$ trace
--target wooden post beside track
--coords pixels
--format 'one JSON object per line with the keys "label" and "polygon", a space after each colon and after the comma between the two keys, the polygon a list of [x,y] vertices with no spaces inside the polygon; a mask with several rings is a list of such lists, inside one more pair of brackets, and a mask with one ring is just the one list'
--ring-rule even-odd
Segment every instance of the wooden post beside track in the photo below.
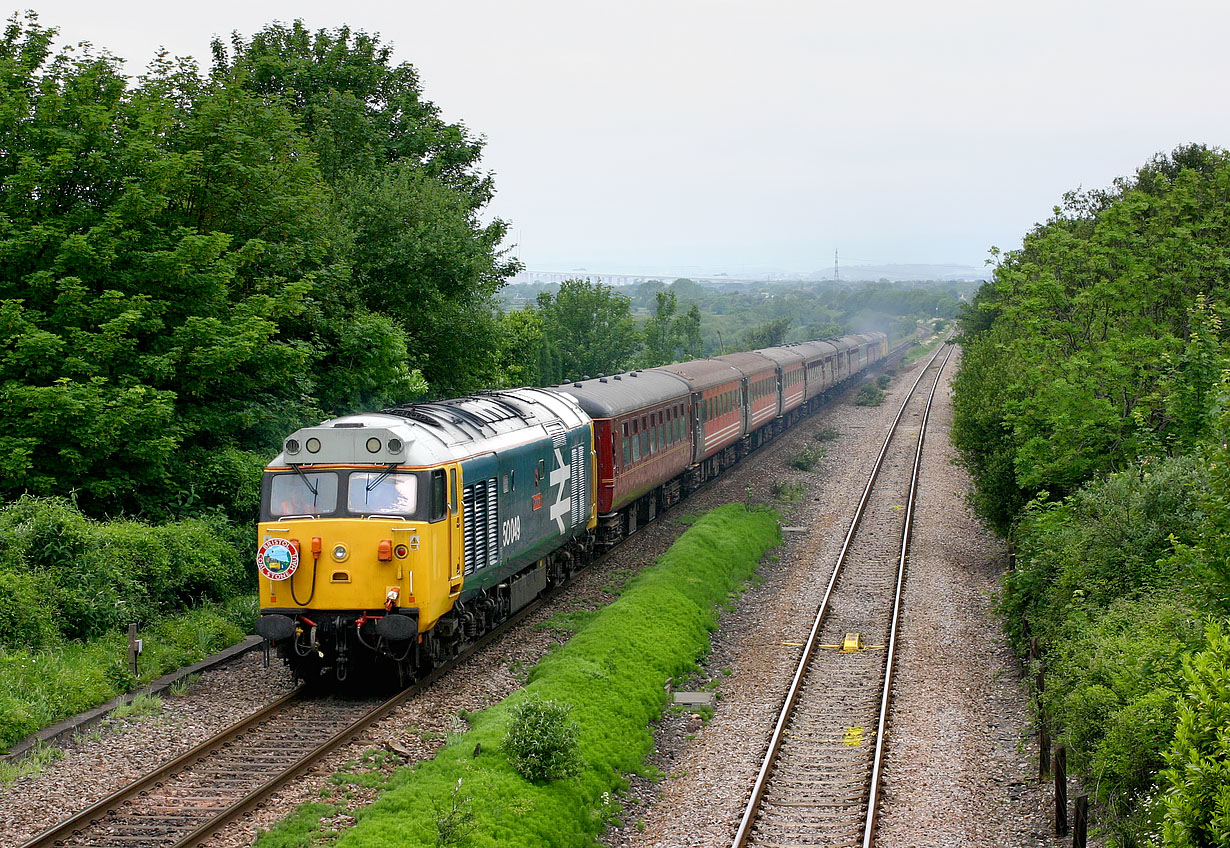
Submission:
{"label": "wooden post beside track", "polygon": [[138,658],[141,652],[141,642],[137,637],[137,624],[133,623],[128,625],[128,662],[129,668],[134,678],[138,676]]}
{"label": "wooden post beside track", "polygon": [[1076,798],[1073,828],[1073,848],[1086,848],[1088,816],[1088,795],[1081,795]]}
{"label": "wooden post beside track", "polygon": [[1040,780],[1049,776],[1051,755],[1051,742],[1043,708],[1043,697],[1045,685],[1045,679],[1037,637],[1030,637],[1030,661],[1038,663],[1035,678],[1035,689],[1037,705],[1037,714],[1039,741],[1039,749],[1038,772]]}
{"label": "wooden post beside track", "polygon": [[1068,833],[1066,782],[1066,751],[1065,746],[1060,744],[1054,752],[1053,766],[1055,794],[1055,832],[1057,836],[1064,836]]}

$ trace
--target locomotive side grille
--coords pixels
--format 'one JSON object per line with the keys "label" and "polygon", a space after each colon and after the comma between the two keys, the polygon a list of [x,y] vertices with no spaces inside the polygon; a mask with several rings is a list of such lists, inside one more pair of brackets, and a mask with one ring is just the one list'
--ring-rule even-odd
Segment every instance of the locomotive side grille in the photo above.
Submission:
{"label": "locomotive side grille", "polygon": [[565,427],[558,421],[553,420],[545,423],[544,428],[552,440],[553,447],[559,449],[566,447],[567,436]]}
{"label": "locomotive side grille", "polygon": [[498,527],[496,478],[491,478],[463,488],[463,505],[465,518],[463,531],[464,545],[464,574],[469,575],[477,570],[489,567],[498,563],[497,531]]}
{"label": "locomotive side grille", "polygon": [[487,566],[496,566],[499,562],[499,528],[498,507],[496,478],[491,478],[487,483],[486,538]]}
{"label": "locomotive side grille", "polygon": [[576,526],[585,524],[587,509],[586,499],[585,495],[588,491],[586,453],[584,445],[577,445],[573,448],[571,460],[571,477],[573,484],[571,496],[571,525]]}
{"label": "locomotive side grille", "polygon": [[463,515],[464,519],[463,524],[464,574],[469,576],[475,570],[476,550],[475,529],[478,517],[475,509],[476,490],[486,483],[479,483],[464,487],[462,498]]}

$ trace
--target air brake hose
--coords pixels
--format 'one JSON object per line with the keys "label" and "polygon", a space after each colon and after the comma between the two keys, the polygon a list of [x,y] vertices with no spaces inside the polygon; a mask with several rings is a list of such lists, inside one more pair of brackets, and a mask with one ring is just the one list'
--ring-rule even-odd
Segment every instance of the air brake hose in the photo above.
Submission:
{"label": "air brake hose", "polygon": [[294,580],[293,574],[290,580],[290,586],[292,598],[297,605],[304,607],[312,601],[314,597],[315,588],[319,555],[314,553],[313,556],[313,566],[311,586],[309,597],[306,601],[300,601],[295,593]]}

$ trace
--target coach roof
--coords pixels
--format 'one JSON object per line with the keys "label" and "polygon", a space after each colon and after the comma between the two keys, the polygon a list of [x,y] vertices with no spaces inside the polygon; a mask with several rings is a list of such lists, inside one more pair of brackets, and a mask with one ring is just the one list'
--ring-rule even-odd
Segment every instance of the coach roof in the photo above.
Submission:
{"label": "coach roof", "polygon": [[562,384],[551,390],[572,396],[589,416],[595,419],[614,418],[644,408],[688,397],[690,390],[686,382],[674,374],[655,369],[647,369],[623,373],[608,377],[594,378]]}

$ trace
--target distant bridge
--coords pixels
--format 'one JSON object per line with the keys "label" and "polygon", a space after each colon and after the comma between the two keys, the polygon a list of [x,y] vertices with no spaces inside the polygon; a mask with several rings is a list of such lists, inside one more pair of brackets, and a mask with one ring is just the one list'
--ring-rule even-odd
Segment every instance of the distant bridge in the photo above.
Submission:
{"label": "distant bridge", "polygon": [[733,277],[725,275],[707,276],[672,274],[655,275],[651,274],[635,275],[602,273],[579,270],[562,272],[558,271],[523,270],[510,281],[515,284],[558,284],[568,280],[582,280],[592,282],[599,282],[612,287],[631,286],[653,281],[670,283],[677,279],[684,278],[697,282],[734,283],[763,281],[765,277]]}

